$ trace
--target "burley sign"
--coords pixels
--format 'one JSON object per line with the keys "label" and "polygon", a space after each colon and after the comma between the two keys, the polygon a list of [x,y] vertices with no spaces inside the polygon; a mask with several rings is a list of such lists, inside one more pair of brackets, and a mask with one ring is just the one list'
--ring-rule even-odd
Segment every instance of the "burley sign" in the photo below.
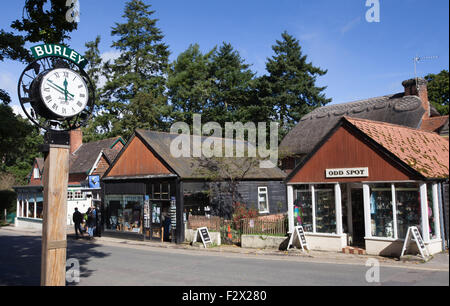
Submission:
{"label": "burley sign", "polygon": [[55,56],[64,58],[74,63],[83,69],[87,65],[87,60],[81,55],[77,52],[67,47],[59,45],[51,44],[45,44],[41,45],[35,46],[31,48],[32,54],[35,59],[39,59],[41,58]]}

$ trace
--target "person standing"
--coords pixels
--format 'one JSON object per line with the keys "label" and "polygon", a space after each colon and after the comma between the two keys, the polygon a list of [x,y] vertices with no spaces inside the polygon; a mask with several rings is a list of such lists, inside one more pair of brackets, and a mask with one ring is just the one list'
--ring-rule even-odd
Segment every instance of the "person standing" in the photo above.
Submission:
{"label": "person standing", "polygon": [[83,216],[82,215],[78,210],[78,208],[75,208],[75,211],[73,215],[73,220],[75,227],[76,240],[77,239],[79,238],[78,232],[83,238],[83,232],[81,228],[81,224],[83,220]]}
{"label": "person standing", "polygon": [[93,239],[94,234],[94,230],[96,221],[95,212],[93,208],[89,208],[87,212],[87,223],[89,239]]}

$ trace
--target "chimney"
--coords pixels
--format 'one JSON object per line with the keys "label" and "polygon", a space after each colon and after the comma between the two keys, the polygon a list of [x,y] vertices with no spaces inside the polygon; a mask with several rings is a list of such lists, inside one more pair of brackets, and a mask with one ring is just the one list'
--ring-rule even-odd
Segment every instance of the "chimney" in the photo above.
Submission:
{"label": "chimney", "polygon": [[421,99],[423,107],[426,111],[422,119],[427,119],[431,117],[431,108],[430,103],[428,97],[427,82],[425,79],[421,78],[416,78],[418,79],[413,79],[407,80],[402,83],[405,89],[405,96],[408,96],[413,95],[417,96]]}
{"label": "chimney", "polygon": [[72,130],[70,133],[70,154],[72,154],[75,152],[82,146],[83,142],[83,133],[81,129],[82,128],[80,128],[76,130]]}

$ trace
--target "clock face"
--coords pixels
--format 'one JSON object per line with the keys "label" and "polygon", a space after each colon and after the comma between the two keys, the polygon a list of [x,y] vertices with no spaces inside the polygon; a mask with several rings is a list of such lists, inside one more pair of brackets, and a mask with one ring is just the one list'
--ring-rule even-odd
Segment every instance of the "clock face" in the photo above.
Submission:
{"label": "clock face", "polygon": [[73,70],[64,68],[59,68],[49,71],[43,78],[40,87],[40,94],[45,106],[53,113],[57,116],[67,118],[76,116],[84,110],[88,103],[89,99],[89,94],[88,87],[82,77]]}

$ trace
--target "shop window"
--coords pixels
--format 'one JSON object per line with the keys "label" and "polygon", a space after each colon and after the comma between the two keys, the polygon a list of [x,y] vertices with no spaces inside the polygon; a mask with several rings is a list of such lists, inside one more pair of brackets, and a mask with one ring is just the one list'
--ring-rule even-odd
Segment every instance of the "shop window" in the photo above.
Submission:
{"label": "shop window", "polygon": [[333,185],[316,185],[315,188],[315,200],[316,222],[316,232],[321,233],[336,233],[336,214],[335,191]]}
{"label": "shop window", "polygon": [[43,203],[44,202],[40,201],[36,203],[36,218],[39,219],[43,219]]}
{"label": "shop window", "polygon": [[433,201],[432,184],[427,184],[427,188],[428,206],[428,213],[429,229],[430,239],[435,239],[437,238],[435,226],[435,216],[438,216],[437,212],[433,211],[433,206],[434,208]]}
{"label": "shop window", "polygon": [[262,213],[269,213],[269,208],[268,191],[267,187],[259,187],[258,190],[258,204],[259,212]]}
{"label": "shop window", "polygon": [[389,184],[380,184],[371,186],[370,208],[371,220],[371,232],[373,237],[394,238],[393,214],[392,193],[392,186]]}
{"label": "shop window", "polygon": [[420,191],[418,184],[397,184],[395,187],[396,193],[397,215],[398,238],[402,239],[406,238],[408,228],[412,226],[417,226],[420,230],[421,226]]}
{"label": "shop window", "polygon": [[106,207],[106,229],[117,231],[130,232],[139,234],[143,233],[142,223],[143,219],[142,211],[143,207],[143,196],[108,196],[105,197]]}
{"label": "shop window", "polygon": [[296,198],[294,204],[294,226],[302,226],[306,232],[313,232],[313,212],[312,205],[313,207],[312,198],[312,190],[311,186],[307,185],[302,185],[297,187],[296,192]]}
{"label": "shop window", "polygon": [[34,203],[32,199],[30,199],[28,209],[28,218],[34,218]]}

